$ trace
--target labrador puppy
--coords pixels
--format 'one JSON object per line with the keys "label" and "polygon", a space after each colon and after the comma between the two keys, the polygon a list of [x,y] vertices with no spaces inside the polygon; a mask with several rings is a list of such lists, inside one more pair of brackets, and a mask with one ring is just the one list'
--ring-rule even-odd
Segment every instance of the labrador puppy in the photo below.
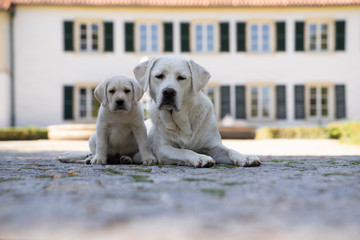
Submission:
{"label": "labrador puppy", "polygon": [[61,162],[85,162],[93,164],[122,163],[134,163],[153,164],[157,162],[150,149],[147,140],[146,128],[144,123],[143,110],[140,103],[138,103],[144,92],[138,83],[132,78],[125,76],[115,76],[100,83],[96,88],[94,92],[95,97],[101,104],[98,115],[96,127],[96,131],[92,135],[89,140],[89,144],[91,155],[87,156],[83,154],[65,153],[58,157]]}
{"label": "labrador puppy", "polygon": [[152,101],[149,113],[152,122],[152,126],[149,133],[149,138],[150,146],[158,160],[165,164],[175,164],[192,166],[197,167],[212,167],[216,162],[222,164],[230,164],[247,167],[258,166],[262,163],[257,156],[244,155],[234,150],[229,149],[222,144],[214,112],[213,105],[209,98],[201,91],[209,80],[210,76],[209,72],[203,67],[191,60],[187,60],[181,57],[171,56],[153,58],[145,62],[138,64],[134,69],[134,74],[145,92],[149,87],[149,93],[153,101]]}

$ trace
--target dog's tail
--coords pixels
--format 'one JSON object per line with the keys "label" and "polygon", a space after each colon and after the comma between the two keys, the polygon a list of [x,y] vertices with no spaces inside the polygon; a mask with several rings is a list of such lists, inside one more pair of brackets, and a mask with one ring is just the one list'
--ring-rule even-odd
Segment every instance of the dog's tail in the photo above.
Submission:
{"label": "dog's tail", "polygon": [[58,160],[63,163],[79,163],[84,164],[86,163],[86,159],[91,156],[91,153],[82,153],[70,152],[66,152],[58,156]]}

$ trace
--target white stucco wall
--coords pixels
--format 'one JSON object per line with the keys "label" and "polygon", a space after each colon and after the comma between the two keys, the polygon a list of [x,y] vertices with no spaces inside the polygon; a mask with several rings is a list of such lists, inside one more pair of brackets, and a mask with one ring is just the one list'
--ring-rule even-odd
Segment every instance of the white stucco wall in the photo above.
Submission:
{"label": "white stucco wall", "polygon": [[9,27],[10,19],[8,13],[4,11],[0,11],[0,127],[6,127],[10,126],[10,75],[9,68],[10,70],[9,53],[10,55],[9,48]]}
{"label": "white stucco wall", "polygon": [[[67,84],[73,85],[79,82],[98,82],[110,76],[117,74],[127,74],[132,75],[132,69],[144,55],[140,53],[124,53],[124,21],[153,20],[169,21],[174,23],[174,54],[191,58],[209,70],[212,75],[211,82],[234,85],[252,82],[268,82],[287,85],[287,120],[283,121],[259,123],[248,123],[252,125],[300,125],[317,123],[305,121],[294,121],[294,103],[293,88],[294,84],[305,84],[309,82],[324,82],[338,84],[346,84],[347,98],[347,118],[352,119],[360,119],[360,67],[360,8],[262,9],[234,9],[230,10],[208,9],[204,10],[140,9],[105,8],[81,8],[41,7],[17,6],[15,18],[16,118],[18,126],[31,125],[37,125],[44,126],[63,123],[63,86]],[[346,20],[346,52],[312,53],[294,51],[294,22],[314,19]],[[63,21],[79,19],[100,19],[104,21],[114,21],[114,53],[89,53],[63,52]],[[235,24],[239,21],[255,20],[286,21],[286,52],[265,54],[237,53],[235,39]],[[192,22],[193,20],[230,21],[230,38],[231,46],[230,53],[200,54],[191,53],[185,54],[180,53],[180,22]]]}

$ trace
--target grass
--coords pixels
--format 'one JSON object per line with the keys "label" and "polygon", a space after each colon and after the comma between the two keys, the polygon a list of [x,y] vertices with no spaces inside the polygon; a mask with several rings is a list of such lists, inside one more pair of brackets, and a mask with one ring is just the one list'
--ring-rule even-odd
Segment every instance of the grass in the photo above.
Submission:
{"label": "grass", "polygon": [[11,181],[24,180],[21,178],[0,178],[0,183],[3,182]]}
{"label": "grass", "polygon": [[354,161],[349,163],[352,165],[360,165],[360,161]]}
{"label": "grass", "polygon": [[112,168],[105,168],[101,169],[98,169],[101,171],[105,173],[113,174],[122,175],[123,175],[123,173],[116,170]]}
{"label": "grass", "polygon": [[150,168],[145,169],[139,168],[118,168],[119,170],[123,170],[134,171],[148,173],[152,172],[152,169]]}
{"label": "grass", "polygon": [[215,196],[224,197],[226,195],[226,191],[223,189],[212,188],[208,188],[206,189],[201,189],[201,192]]}
{"label": "grass", "polygon": [[225,186],[233,186],[242,185],[246,184],[246,182],[226,182],[222,184]]}
{"label": "grass", "polygon": [[216,181],[212,179],[202,178],[183,178],[184,181],[192,182],[197,181],[203,181],[214,182]]}
{"label": "grass", "polygon": [[352,176],[355,174],[345,173],[326,173],[321,175],[325,176]]}
{"label": "grass", "polygon": [[236,168],[239,166],[231,165],[222,164],[218,165],[211,167],[214,169],[229,168]]}
{"label": "grass", "polygon": [[37,175],[39,176],[35,176],[35,178],[54,178],[54,176],[52,175]]}
{"label": "grass", "polygon": [[284,162],[287,160],[281,159],[272,159],[274,160],[270,160],[270,162],[281,163],[279,162]]}
{"label": "grass", "polygon": [[149,176],[141,175],[127,175],[131,177],[132,177],[135,182],[146,182],[153,183],[153,180],[149,179]]}

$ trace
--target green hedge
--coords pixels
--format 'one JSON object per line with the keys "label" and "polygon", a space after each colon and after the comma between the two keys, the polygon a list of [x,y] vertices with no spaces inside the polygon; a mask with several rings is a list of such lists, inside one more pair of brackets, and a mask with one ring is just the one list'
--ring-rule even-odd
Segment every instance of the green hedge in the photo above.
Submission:
{"label": "green hedge", "polygon": [[11,127],[13,128],[8,128],[0,129],[0,141],[11,140],[30,140],[43,139],[47,139],[48,131],[46,128],[29,127],[25,128],[15,128]]}
{"label": "green hedge", "polygon": [[275,128],[271,128],[267,127],[261,128],[256,131],[256,139],[280,138],[301,139],[338,139],[342,142],[349,143],[360,144],[360,122],[345,122],[341,123],[334,123],[330,124],[325,127],[293,127]]}

